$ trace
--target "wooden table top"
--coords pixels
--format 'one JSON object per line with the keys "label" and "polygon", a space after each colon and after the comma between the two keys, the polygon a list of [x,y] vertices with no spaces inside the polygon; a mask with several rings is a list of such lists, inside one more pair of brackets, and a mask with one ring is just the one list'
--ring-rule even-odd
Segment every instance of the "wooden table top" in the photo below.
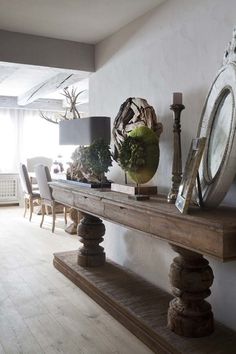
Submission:
{"label": "wooden table top", "polygon": [[221,207],[214,209],[201,209],[197,207],[190,208],[189,214],[185,215],[181,214],[173,204],[167,203],[166,197],[160,196],[152,196],[148,201],[138,201],[129,199],[126,194],[115,192],[108,189],[102,189],[86,188],[62,181],[59,181],[50,183],[53,190],[53,195],[56,201],[63,203],[67,205],[109,221],[120,224],[126,227],[143,232],[166,241],[203,254],[212,256],[222,261],[227,261],[236,259],[236,209],[232,208]]}

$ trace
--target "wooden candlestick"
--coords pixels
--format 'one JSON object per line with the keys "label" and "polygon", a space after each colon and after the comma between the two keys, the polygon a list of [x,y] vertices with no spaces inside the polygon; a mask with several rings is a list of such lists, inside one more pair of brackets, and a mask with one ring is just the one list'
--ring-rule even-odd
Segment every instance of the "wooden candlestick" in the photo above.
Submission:
{"label": "wooden candlestick", "polygon": [[173,148],[173,153],[172,176],[172,186],[167,198],[168,203],[175,203],[177,197],[180,184],[182,177],[182,166],[181,143],[181,126],[180,122],[181,112],[186,107],[181,103],[173,103],[170,107],[170,108],[173,112],[174,123],[173,128],[174,137]]}

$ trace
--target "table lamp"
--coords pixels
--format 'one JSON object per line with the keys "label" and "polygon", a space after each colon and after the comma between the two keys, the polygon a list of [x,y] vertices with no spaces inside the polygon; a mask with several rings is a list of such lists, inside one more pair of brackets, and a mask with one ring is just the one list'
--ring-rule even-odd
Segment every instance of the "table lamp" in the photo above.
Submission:
{"label": "table lamp", "polygon": [[[59,145],[90,145],[98,139],[102,139],[105,143],[109,145],[110,143],[111,132],[110,131],[110,117],[102,116],[92,116],[92,117],[72,119],[70,120],[61,120],[59,123]],[[80,220],[80,215],[76,209],[70,208],[70,217],[73,223],[67,227],[66,230],[69,234],[77,234],[77,227]]]}
{"label": "table lamp", "polygon": [[97,139],[102,139],[108,144],[110,144],[110,117],[102,116],[91,116],[93,117],[82,118],[67,120],[63,120],[59,122],[59,145],[89,145]]}

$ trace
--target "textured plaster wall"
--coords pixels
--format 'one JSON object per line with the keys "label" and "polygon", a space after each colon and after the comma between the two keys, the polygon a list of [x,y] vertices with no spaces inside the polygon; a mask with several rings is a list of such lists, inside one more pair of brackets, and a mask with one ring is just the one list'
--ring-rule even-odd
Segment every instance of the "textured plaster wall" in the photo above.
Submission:
{"label": "textured plaster wall", "polygon": [[[167,0],[155,10],[135,21],[96,46],[96,72],[91,76],[90,85],[90,115],[108,115],[114,119],[122,102],[128,97],[135,96],[146,98],[155,109],[164,127],[164,131],[160,140],[161,157],[158,172],[151,182],[158,185],[160,191],[167,192],[169,188],[171,179],[172,147],[172,115],[169,109],[174,91],[183,91],[185,108],[182,115],[182,138],[183,162],[185,162],[191,140],[196,134],[201,112],[208,89],[217,71],[220,67],[224,50],[231,37],[233,28],[236,23],[236,0]],[[108,257],[129,268],[163,288],[170,291],[168,276],[169,266],[175,254],[171,250],[168,244],[144,235],[107,223],[107,231],[104,244]],[[214,284],[212,288],[213,294],[209,299],[212,304],[215,318],[236,330],[236,307],[235,303],[236,287],[236,262],[222,264],[217,261],[209,259],[215,275]],[[114,166],[110,174],[110,178],[116,181],[123,181],[123,174],[118,166]]]}

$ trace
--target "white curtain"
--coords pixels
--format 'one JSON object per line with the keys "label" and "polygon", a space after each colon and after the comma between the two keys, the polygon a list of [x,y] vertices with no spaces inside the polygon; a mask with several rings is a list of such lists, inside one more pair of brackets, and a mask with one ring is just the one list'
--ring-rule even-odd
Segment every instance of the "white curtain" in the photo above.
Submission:
{"label": "white curtain", "polygon": [[40,156],[44,156],[52,158],[56,158],[59,148],[59,133],[57,124],[51,123],[40,117],[37,111],[24,111],[24,120],[23,124],[21,144],[22,158],[25,159],[28,157]]}
{"label": "white curtain", "polygon": [[49,122],[40,117],[38,111],[23,110],[17,109],[0,109],[0,172],[18,172],[18,167],[20,162],[25,162],[28,157],[41,156],[49,157],[55,160],[60,154],[63,158],[66,162],[70,157],[73,148],[69,146],[65,147],[59,145],[59,136],[58,125]]}
{"label": "white curtain", "polygon": [[1,109],[0,112],[0,172],[17,172],[17,164],[21,157],[20,154],[20,149],[18,149],[21,132],[22,120],[22,115],[14,110],[8,109]]}

